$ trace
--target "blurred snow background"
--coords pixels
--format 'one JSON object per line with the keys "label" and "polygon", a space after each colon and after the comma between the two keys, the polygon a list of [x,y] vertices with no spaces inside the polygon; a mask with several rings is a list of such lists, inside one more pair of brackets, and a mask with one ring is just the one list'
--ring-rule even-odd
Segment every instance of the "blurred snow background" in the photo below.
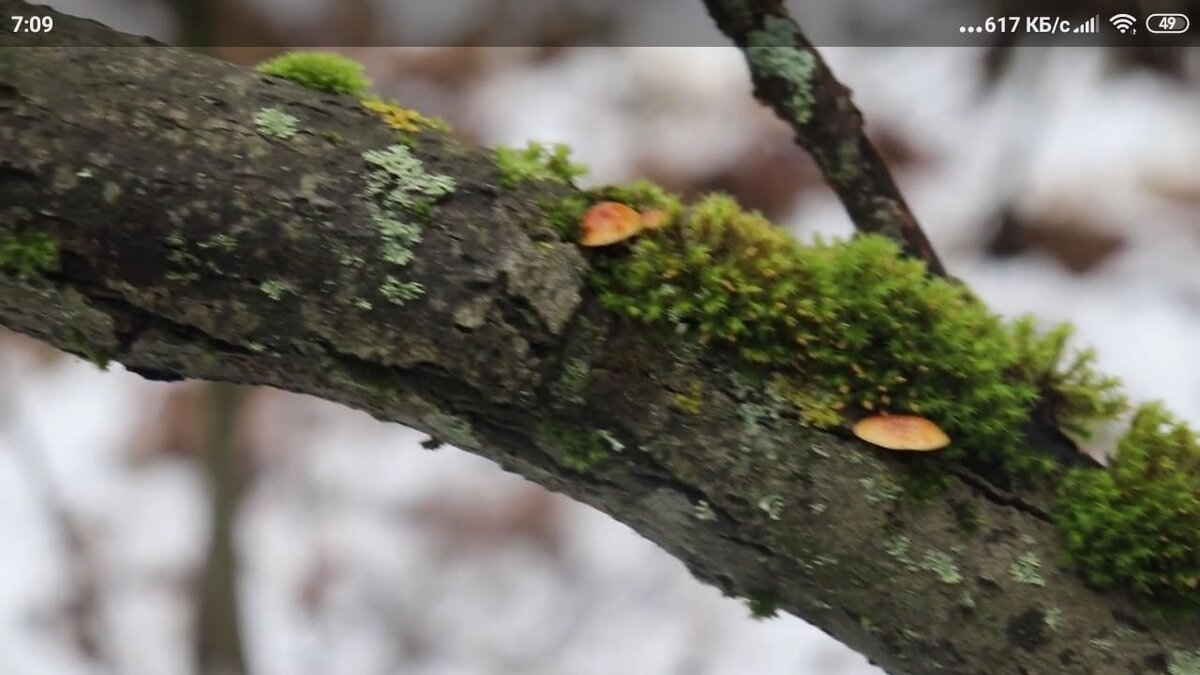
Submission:
{"label": "blurred snow background", "polygon": [[[206,651],[245,652],[244,672],[256,675],[590,673],[855,675],[880,672],[797,618],[752,621],[742,604],[692,580],[682,565],[623,526],[454,449],[423,450],[422,435],[329,403],[272,390],[145,382],[115,366],[106,373],[14,334],[0,332],[0,673],[7,675],[189,675]],[[1170,68],[1130,67],[1123,54],[1089,49],[1010,49],[1005,67],[994,68],[996,52],[965,48],[831,48],[823,51],[858,103],[911,204],[949,266],[1000,312],[1074,321],[1081,342],[1097,347],[1103,368],[1124,378],[1136,399],[1162,398],[1184,418],[1200,423],[1200,361],[1190,357],[1200,317],[1200,99],[1194,54]],[[741,56],[729,48],[570,48],[571,33],[555,23],[546,47],[358,48],[342,50],[366,63],[381,92],[447,120],[476,142],[521,144],[530,139],[570,143],[596,183],[648,177],[686,193],[724,189],[803,236],[850,233],[850,223],[786,128],[753,100]],[[206,30],[240,43],[358,42],[386,25],[388,2],[213,0]],[[205,467],[223,450],[235,459],[222,476],[233,486],[237,599],[242,647],[197,642],[199,600],[214,569],[209,543],[214,511]],[[55,7],[170,42],[187,33],[180,8],[206,3],[150,0],[58,0]],[[251,64],[278,50],[223,47],[217,56]],[[648,4],[629,30],[644,31],[662,17]]]}

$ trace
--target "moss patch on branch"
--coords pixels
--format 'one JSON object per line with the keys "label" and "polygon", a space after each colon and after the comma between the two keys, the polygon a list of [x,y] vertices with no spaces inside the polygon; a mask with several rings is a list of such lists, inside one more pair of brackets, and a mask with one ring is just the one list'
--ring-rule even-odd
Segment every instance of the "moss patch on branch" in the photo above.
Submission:
{"label": "moss patch on branch", "polygon": [[1038,394],[1033,383],[1014,378],[1018,352],[1009,332],[999,319],[961,287],[928,275],[922,262],[903,257],[897,245],[879,236],[865,236],[849,241],[804,246],[757,214],[742,211],[729,196],[712,195],[699,202],[675,225],[643,233],[621,254],[595,256],[592,279],[606,307],[638,322],[669,324],[679,336],[734,353],[749,364],[763,365],[789,377],[786,383],[793,402],[821,401],[821,413],[813,418],[829,420],[828,408],[850,417],[881,410],[919,413],[940,423],[956,441],[952,454],[989,455],[999,459],[1014,459],[1020,446],[1020,431]]}
{"label": "moss patch on branch", "polygon": [[1100,374],[1095,368],[1096,355],[1093,349],[1084,349],[1072,353],[1067,346],[1074,329],[1070,324],[1060,324],[1043,333],[1037,332],[1035,319],[1027,315],[1012,323],[1011,328],[1018,352],[1017,366],[1021,379],[1035,383],[1046,398],[1058,427],[1063,431],[1077,438],[1088,438],[1097,420],[1112,420],[1130,408],[1119,378]]}
{"label": "moss patch on branch", "polygon": [[564,144],[556,144],[549,146],[531,140],[523,150],[498,145],[494,150],[494,161],[503,186],[513,189],[524,182],[540,180],[569,184],[576,178],[588,174],[588,167],[570,162],[570,148]]}
{"label": "moss patch on branch", "polygon": [[292,51],[260,63],[257,67],[258,71],[268,75],[284,78],[312,90],[338,95],[365,96],[370,89],[373,83],[365,74],[363,65],[352,59],[329,52],[315,51]]}
{"label": "moss patch on branch", "polygon": [[10,233],[0,232],[0,272],[12,273],[19,277],[28,277],[54,269],[59,265],[59,246],[56,239],[44,233],[38,232],[14,232]]}
{"label": "moss patch on branch", "polygon": [[1107,469],[1073,469],[1063,481],[1055,516],[1070,557],[1086,580],[1102,588],[1125,587],[1155,598],[1180,601],[1194,609],[1200,608],[1200,440],[1190,427],[1172,417],[1161,405],[1153,403],[1140,406]]}
{"label": "moss patch on branch", "polygon": [[[983,458],[997,462],[1015,476],[1040,475],[1058,482],[1061,497],[1055,515],[1072,561],[1088,581],[1099,586],[1129,588],[1146,596],[1200,603],[1200,438],[1155,405],[1143,407],[1120,444],[1112,469],[1068,468],[1025,448],[1023,434],[1036,403],[1048,404],[1058,427],[1076,436],[1085,436],[1100,423],[1114,420],[1129,407],[1117,379],[1096,372],[1094,352],[1069,349],[1070,326],[1064,324],[1041,333],[1030,316],[1006,324],[963,287],[927,274],[924,263],[904,257],[896,244],[876,235],[804,246],[757,214],[742,211],[730,197],[712,194],[683,211],[677,199],[645,183],[580,192],[542,206],[547,222],[565,238],[576,238],[581,214],[596,200],[622,201],[637,209],[662,208],[673,214],[668,223],[615,246],[592,250],[589,282],[607,308],[631,320],[661,326],[686,344],[726,352],[741,361],[746,371],[769,373],[762,395],[799,409],[800,420],[819,428],[836,427],[862,415],[884,411],[918,413],[939,423],[955,441],[942,458]],[[1009,567],[1015,581],[1044,585],[1037,556],[1028,551]]]}

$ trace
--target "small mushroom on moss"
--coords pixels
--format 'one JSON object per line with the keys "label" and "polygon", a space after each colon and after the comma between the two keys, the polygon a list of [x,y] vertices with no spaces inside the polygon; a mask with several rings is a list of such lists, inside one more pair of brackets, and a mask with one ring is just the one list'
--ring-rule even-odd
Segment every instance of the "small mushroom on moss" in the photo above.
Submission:
{"label": "small mushroom on moss", "polygon": [[580,233],[580,244],[589,247],[607,246],[621,241],[638,233],[643,227],[640,214],[632,208],[622,203],[610,201],[601,201],[593,205],[584,213]]}
{"label": "small mushroom on moss", "polygon": [[855,424],[852,431],[860,439],[877,446],[892,450],[907,451],[930,451],[944,448],[950,444],[950,438],[936,423],[922,417],[911,415],[898,415],[884,414],[865,418]]}
{"label": "small mushroom on moss", "polygon": [[641,229],[656,229],[667,223],[670,218],[670,214],[666,210],[660,209],[650,209],[640,214],[640,221]]}

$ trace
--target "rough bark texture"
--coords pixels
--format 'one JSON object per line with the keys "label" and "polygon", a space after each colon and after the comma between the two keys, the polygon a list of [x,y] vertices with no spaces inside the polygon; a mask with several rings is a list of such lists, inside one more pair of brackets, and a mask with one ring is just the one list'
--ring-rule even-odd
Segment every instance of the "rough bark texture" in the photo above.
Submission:
{"label": "rough bark texture", "polygon": [[[432,132],[417,136],[416,152],[429,170],[455,177],[458,189],[438,206],[404,278],[424,284],[426,295],[401,305],[388,301],[380,280],[397,271],[381,258],[382,240],[359,199],[367,167],[360,152],[393,144],[393,133],[352,101],[310,92],[232,65],[173,48],[9,48],[26,38],[5,33],[0,51],[0,236],[36,232],[53,236],[62,247],[58,265],[34,274],[0,273],[0,324],[95,360],[113,359],[148,377],[182,377],[272,386],[336,401],[427,432],[612,515],[682,559],[696,576],[733,594],[777,602],[897,674],[1164,673],[1171,659],[1200,647],[1194,626],[1165,625],[1120,596],[1095,594],[1055,563],[1060,556],[1042,494],[1009,491],[965,470],[955,470],[947,490],[922,504],[904,495],[905,461],[841,436],[815,432],[788,418],[747,423],[762,393],[735,381],[733,361],[682,349],[666,334],[621,322],[602,311],[584,281],[589,254],[542,227],[537,203],[564,190],[548,183],[503,190],[488,154]],[[146,44],[58,14],[52,39],[59,44]],[[298,116],[300,133],[285,141],[258,133],[253,118],[266,105]],[[1032,428],[1031,443],[1054,452],[1054,435]],[[0,0],[0,16],[32,12],[27,5]]]}
{"label": "rough bark texture", "polygon": [[754,95],[794,129],[797,142],[810,153],[849,214],[856,230],[884,235],[897,241],[908,255],[925,261],[931,273],[945,276],[944,267],[899,190],[881,156],[866,135],[862,116],[850,97],[850,90],[835,78],[825,61],[788,14],[781,0],[703,0],[719,29],[745,52],[755,88]]}

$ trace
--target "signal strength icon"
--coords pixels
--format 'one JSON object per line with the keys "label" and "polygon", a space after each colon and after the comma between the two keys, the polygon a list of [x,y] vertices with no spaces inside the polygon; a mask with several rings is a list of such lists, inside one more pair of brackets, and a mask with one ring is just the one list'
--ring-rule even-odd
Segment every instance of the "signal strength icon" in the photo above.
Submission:
{"label": "signal strength icon", "polygon": [[1126,13],[1120,13],[1110,17],[1110,23],[1122,34],[1126,34],[1137,21],[1137,19],[1131,15]]}
{"label": "signal strength icon", "polygon": [[1098,15],[1095,16],[1080,24],[1071,31],[1074,33],[1098,33]]}

